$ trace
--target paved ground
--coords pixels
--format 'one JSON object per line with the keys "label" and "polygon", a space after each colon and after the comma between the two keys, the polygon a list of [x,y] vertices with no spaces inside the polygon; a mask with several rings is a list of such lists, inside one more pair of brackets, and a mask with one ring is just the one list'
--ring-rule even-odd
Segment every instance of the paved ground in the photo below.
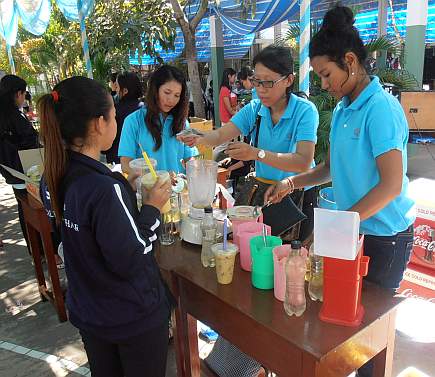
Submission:
{"label": "paved ground", "polygon": [[[48,303],[40,301],[32,265],[24,243],[18,221],[15,200],[12,191],[0,177],[0,236],[5,246],[0,251],[0,377],[38,377],[90,375],[86,357],[78,332],[70,323],[59,323],[53,307]],[[431,376],[435,377],[435,343],[420,343],[412,342],[405,336],[398,334],[396,347],[393,377],[406,368],[413,366]],[[172,377],[176,375],[173,345],[168,356],[168,368],[167,377]],[[433,319],[423,326],[435,326]],[[206,346],[201,342],[201,350],[205,352]]]}

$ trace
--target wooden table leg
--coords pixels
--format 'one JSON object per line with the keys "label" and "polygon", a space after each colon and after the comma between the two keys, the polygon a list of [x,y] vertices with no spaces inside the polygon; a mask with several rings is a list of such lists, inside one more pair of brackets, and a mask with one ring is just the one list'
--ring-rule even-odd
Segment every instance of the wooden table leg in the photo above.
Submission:
{"label": "wooden table leg", "polygon": [[178,334],[183,337],[183,348],[185,372],[185,377],[200,377],[200,361],[198,347],[197,320],[188,313],[187,312],[183,305],[183,288],[179,284],[179,278],[178,281],[178,286],[180,294],[179,297],[179,304],[178,309],[180,318],[177,324],[177,330],[180,324],[181,330]]}
{"label": "wooden table leg", "polygon": [[30,224],[26,223],[27,232],[30,245],[29,245],[31,252],[34,265],[35,271],[38,287],[42,300],[46,301],[49,298],[46,296],[47,288],[45,278],[42,265],[42,257],[43,253],[40,247],[39,237],[39,233]]}
{"label": "wooden table leg", "polygon": [[188,333],[187,339],[189,347],[189,357],[191,372],[191,377],[200,377],[200,362],[198,346],[197,320],[189,314],[187,314],[187,335]]}
{"label": "wooden table leg", "polygon": [[386,348],[378,354],[373,358],[373,377],[391,377],[392,373],[393,356],[394,352],[395,338],[395,325],[396,319],[397,309],[395,309],[390,312],[389,316],[388,327],[388,336]]}
{"label": "wooden table leg", "polygon": [[67,321],[67,316],[64,301],[63,293],[60,285],[59,276],[56,263],[53,246],[50,233],[49,239],[47,239],[47,233],[42,234],[42,240],[46,257],[52,288],[52,293],[54,302],[58,316],[60,321],[63,322]]}
{"label": "wooden table leg", "polygon": [[[177,377],[185,377],[186,375],[185,359],[184,340],[184,336],[182,322],[182,318],[180,308],[179,304],[174,310],[171,316],[172,318],[172,323],[174,340],[175,352],[177,371]],[[171,292],[179,303],[179,292],[177,284],[177,279],[172,273],[170,276]]]}

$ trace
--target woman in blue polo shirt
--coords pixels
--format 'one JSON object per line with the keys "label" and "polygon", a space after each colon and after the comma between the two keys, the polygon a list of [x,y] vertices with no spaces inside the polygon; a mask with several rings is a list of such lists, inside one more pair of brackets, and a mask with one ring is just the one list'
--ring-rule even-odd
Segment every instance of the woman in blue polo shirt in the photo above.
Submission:
{"label": "woman in blue polo shirt", "polygon": [[[312,67],[321,79],[322,88],[341,101],[337,104],[332,117],[330,136],[330,149],[326,161],[307,172],[282,181],[275,187],[271,187],[265,196],[265,200],[279,201],[282,196],[299,187],[323,184],[332,181],[334,196],[339,210],[346,210],[358,212],[361,220],[360,233],[365,235],[364,254],[370,257],[368,280],[394,293],[401,281],[411,252],[413,241],[414,204],[408,195],[408,179],[406,175],[407,157],[408,125],[400,103],[390,94],[383,90],[377,77],[368,75],[364,66],[367,56],[367,52],[357,30],[353,25],[354,17],[351,9],[341,6],[336,6],[325,15],[321,29],[311,40],[309,51]],[[357,371],[359,377],[372,375],[372,364],[370,361]]]}
{"label": "woman in blue polo shirt", "polygon": [[145,106],[130,115],[125,119],[120,142],[118,154],[121,159],[122,171],[130,173],[129,162],[133,159],[143,157],[139,143],[149,156],[157,160],[159,170],[165,170],[177,173],[185,170],[181,162],[198,154],[197,149],[188,147],[184,145],[176,139],[175,135],[182,130],[189,127],[187,120],[188,102],[186,81],[182,72],[173,66],[163,65],[152,74],[149,80]]}
{"label": "woman in blue polo shirt", "polygon": [[[253,61],[255,74],[251,79],[252,84],[256,88],[259,99],[253,100],[232,117],[230,122],[222,127],[207,134],[203,137],[182,137],[183,142],[191,146],[202,144],[214,146],[230,141],[242,134],[251,138],[251,144],[240,142],[231,143],[226,151],[229,157],[243,161],[255,160],[256,180],[263,183],[270,184],[301,172],[305,171],[314,166],[314,154],[318,121],[318,114],[314,104],[290,92],[294,81],[293,68],[293,62],[290,49],[285,47],[269,46],[256,55]],[[314,190],[307,190],[304,201],[309,205],[307,216],[311,217]],[[312,232],[309,228],[300,238],[304,238]],[[259,197],[260,202],[252,202],[253,205],[262,204],[263,198]],[[258,131],[258,144],[254,144]],[[236,204],[247,204],[241,202],[236,198]]]}
{"label": "woman in blue polo shirt", "polygon": [[[240,142],[231,143],[226,151],[229,157],[242,161],[255,160],[256,180],[261,183],[271,184],[282,179],[307,170],[314,165],[314,153],[318,120],[317,110],[312,103],[291,93],[291,89],[294,79],[291,52],[289,48],[272,46],[266,48],[256,55],[253,61],[255,73],[251,81],[257,92],[259,99],[253,100],[245,106],[224,126],[201,137],[185,137],[179,138],[188,145],[204,144],[214,146],[228,142],[242,134],[251,138],[251,144]],[[208,364],[218,375],[251,377],[257,376],[260,366],[255,360],[242,353],[219,337],[212,352],[206,360]],[[311,220],[313,219],[314,188],[305,192],[304,199],[306,206],[303,210]],[[299,237],[304,240],[312,231],[312,220],[302,227]],[[263,204],[262,195],[249,204]],[[237,204],[247,204],[240,201],[240,196],[235,199]],[[255,146],[255,140],[258,131],[258,142]]]}
{"label": "woman in blue polo shirt", "polygon": [[367,54],[358,32],[353,25],[354,20],[352,11],[348,7],[338,6],[328,12],[325,16],[321,30],[314,36],[310,44],[310,56],[312,66],[321,79],[323,89],[328,90],[334,97],[341,99],[334,111],[331,125],[329,158],[315,168],[305,173],[282,181],[267,193],[266,199],[278,200],[283,195],[295,188],[326,183],[332,180],[334,195],[339,210],[358,211],[361,221],[360,233],[365,234],[364,253],[371,257],[367,279],[392,291],[398,288],[411,252],[413,237],[412,225],[415,218],[413,201],[408,197],[408,179],[406,175],[408,130],[407,122],[401,106],[395,97],[383,90],[377,77],[368,75],[364,67]]}

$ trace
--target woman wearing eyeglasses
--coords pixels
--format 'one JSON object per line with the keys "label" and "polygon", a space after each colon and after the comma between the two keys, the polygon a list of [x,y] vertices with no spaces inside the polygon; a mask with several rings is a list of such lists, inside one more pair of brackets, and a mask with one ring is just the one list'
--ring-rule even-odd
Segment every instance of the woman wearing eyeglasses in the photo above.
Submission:
{"label": "woman wearing eyeglasses", "polygon": [[[299,97],[291,92],[294,79],[293,70],[293,62],[290,49],[285,47],[270,46],[261,51],[253,60],[255,72],[250,81],[256,89],[259,99],[253,100],[232,117],[230,121],[222,127],[211,132],[202,137],[184,137],[180,140],[191,147],[200,144],[214,146],[222,144],[236,138],[242,134],[251,138],[251,144],[240,142],[230,143],[226,150],[228,156],[235,159],[245,161],[255,160],[256,176],[248,179],[247,185],[267,186],[264,191],[258,190],[250,203],[246,202],[245,188],[236,198],[236,205],[263,205],[263,193],[269,185],[314,167],[314,154],[318,121],[318,114],[314,105],[306,99]],[[310,218],[314,196],[314,190],[305,191],[306,215]],[[299,238],[303,239],[311,234],[312,226],[307,229],[302,229]],[[296,203],[302,196],[303,191],[294,194],[293,199]],[[305,224],[310,222],[306,220],[301,227],[306,228]]]}

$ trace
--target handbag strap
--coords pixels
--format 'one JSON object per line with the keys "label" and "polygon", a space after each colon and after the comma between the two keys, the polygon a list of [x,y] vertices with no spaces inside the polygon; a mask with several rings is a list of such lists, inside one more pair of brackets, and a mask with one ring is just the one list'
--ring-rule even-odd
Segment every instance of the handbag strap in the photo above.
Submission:
{"label": "handbag strap", "polygon": [[259,133],[260,129],[261,121],[261,116],[257,113],[256,121],[255,125],[256,131],[256,133],[254,141],[253,147],[257,148],[258,146]]}

